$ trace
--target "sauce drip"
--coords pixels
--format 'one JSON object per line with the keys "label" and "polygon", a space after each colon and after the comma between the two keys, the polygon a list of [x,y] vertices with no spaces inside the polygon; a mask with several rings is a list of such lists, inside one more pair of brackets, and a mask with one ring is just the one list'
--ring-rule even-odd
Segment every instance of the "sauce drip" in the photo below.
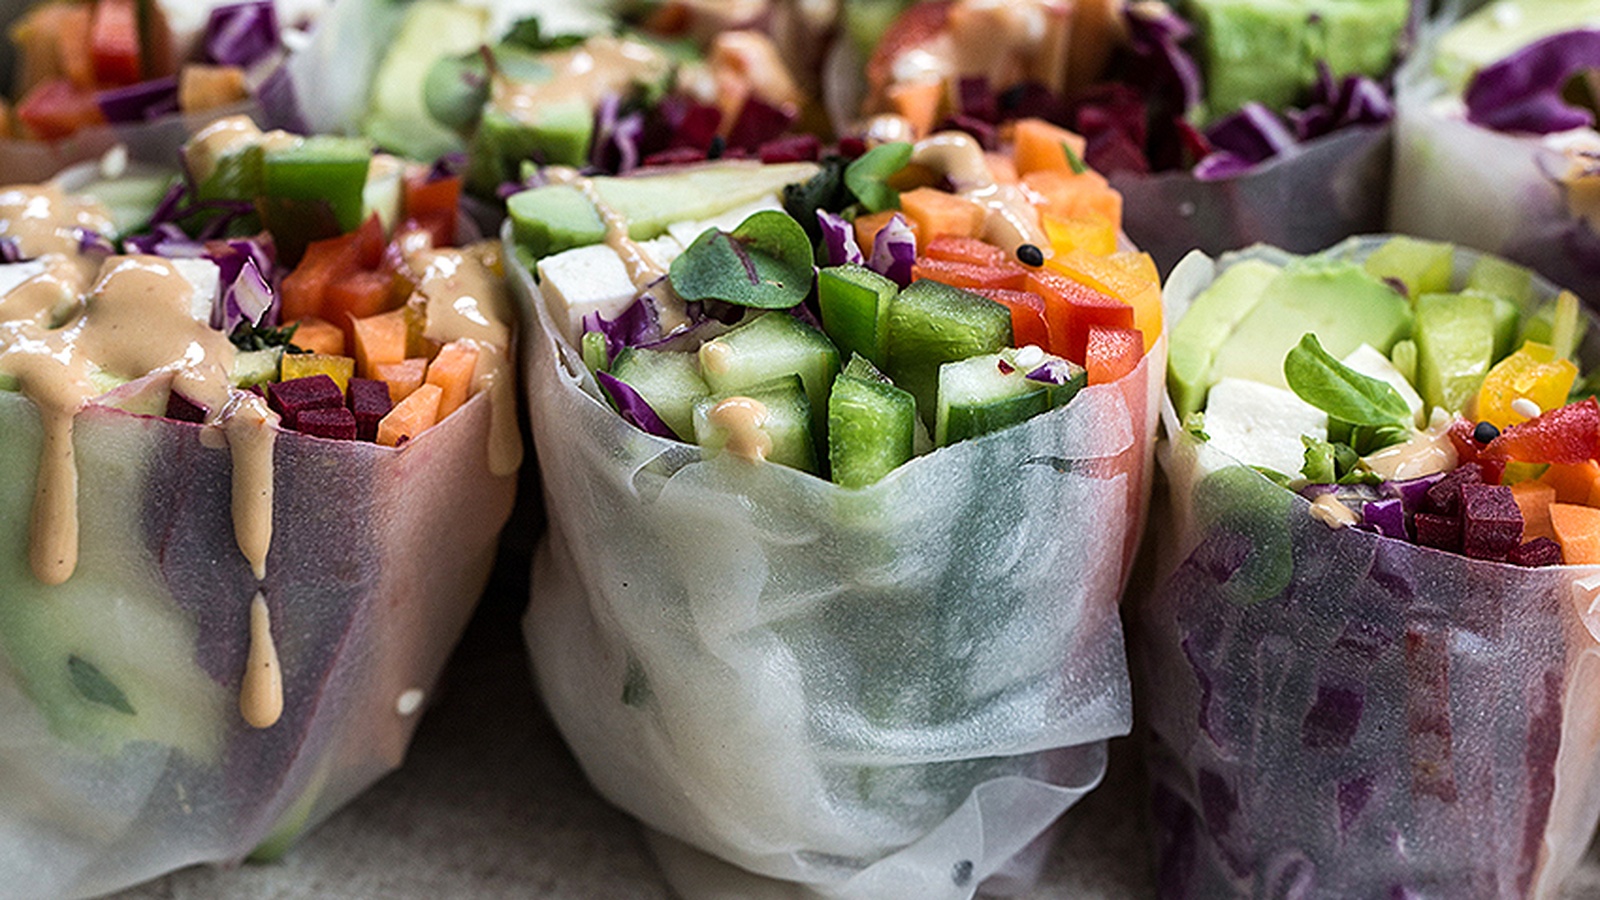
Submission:
{"label": "sauce drip", "polygon": [[278,722],[283,712],[284,700],[281,671],[277,652],[271,631],[270,611],[262,593],[257,592],[251,603],[250,618],[250,643],[245,670],[241,683],[239,706],[241,715],[250,726],[257,729],[270,728]]}
{"label": "sauce drip", "polygon": [[948,179],[959,196],[977,203],[987,211],[981,238],[1013,254],[1022,244],[1032,244],[1048,251],[1051,245],[1043,229],[1041,217],[1020,186],[996,184],[981,147],[973,137],[961,132],[939,132],[914,144],[912,163],[924,166]]}
{"label": "sauce drip", "polygon": [[763,461],[769,456],[773,448],[773,440],[764,427],[771,413],[766,405],[752,398],[737,396],[728,398],[716,404],[708,413],[708,421],[714,427],[726,431],[728,435],[724,448],[730,453],[751,461]]}
{"label": "sauce drip", "polygon": [[1332,528],[1337,529],[1359,523],[1359,516],[1332,494],[1323,494],[1312,502],[1310,511],[1313,518]]}
{"label": "sauce drip", "polygon": [[642,42],[599,34],[568,50],[540,54],[540,61],[552,70],[551,78],[540,81],[520,81],[495,73],[491,85],[491,104],[499,110],[521,121],[535,124],[542,120],[550,107],[562,104],[579,104],[592,109],[609,94],[622,93],[635,84],[659,83],[670,73],[672,65],[663,53]]}

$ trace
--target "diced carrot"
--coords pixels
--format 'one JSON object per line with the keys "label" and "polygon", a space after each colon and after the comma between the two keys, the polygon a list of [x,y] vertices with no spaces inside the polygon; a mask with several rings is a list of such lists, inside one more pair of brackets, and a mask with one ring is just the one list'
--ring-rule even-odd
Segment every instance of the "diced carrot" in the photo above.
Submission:
{"label": "diced carrot", "polygon": [[95,0],[90,35],[90,52],[96,79],[101,86],[118,86],[132,84],[141,80],[143,71],[140,49],[140,38],[138,0]]}
{"label": "diced carrot", "polygon": [[975,293],[1002,304],[1010,310],[1014,342],[1017,347],[1032,345],[1047,349],[1050,344],[1047,325],[1045,300],[1037,294],[1027,291],[974,289]]}
{"label": "diced carrot", "polygon": [[1058,273],[1047,271],[1029,271],[1027,277],[1027,289],[1040,295],[1046,303],[1046,318],[1050,339],[1048,350],[1081,365],[1084,361],[1091,326],[1130,329],[1134,327],[1133,309],[1121,300]]}
{"label": "diced carrot", "polygon": [[916,223],[919,247],[938,236],[947,235],[975,237],[980,233],[987,215],[985,208],[977,202],[932,188],[919,188],[900,195],[901,209],[909,221]]}
{"label": "diced carrot", "polygon": [[371,317],[387,311],[392,307],[391,278],[388,273],[372,271],[353,271],[339,277],[328,285],[323,300],[323,314],[345,330],[347,338],[354,342],[354,320]]}
{"label": "diced carrot", "polygon": [[430,180],[426,171],[405,178],[403,192],[404,218],[414,221],[431,234],[435,246],[452,246],[455,242],[455,230],[462,184],[461,176],[452,176]]}
{"label": "diced carrot", "polygon": [[[857,217],[854,224],[858,244],[864,253],[870,257],[876,236],[881,229],[887,225],[894,215],[899,214],[897,210],[888,210],[878,213]],[[920,246],[921,242],[917,222],[908,220],[907,224],[917,238]]]}
{"label": "diced carrot", "polygon": [[1600,563],[1600,509],[1572,504],[1554,503],[1549,506],[1550,518],[1556,541],[1561,545],[1564,564],[1579,565]]}
{"label": "diced carrot", "polygon": [[66,10],[56,23],[57,57],[60,72],[64,75],[78,88],[88,90],[97,89],[95,65],[92,49],[93,9],[90,4],[72,3],[66,5]]}
{"label": "diced carrot", "polygon": [[1069,146],[1080,165],[1086,148],[1086,140],[1075,133],[1038,118],[1028,118],[1016,121],[1013,128],[1014,158],[1017,170],[1024,178],[1033,172],[1056,171],[1071,174],[1075,168],[1066,151]]}
{"label": "diced carrot", "polygon": [[920,257],[913,262],[912,280],[927,279],[966,289],[1013,290],[1022,290],[1026,284],[1027,270],[1017,264],[985,266]]}
{"label": "diced carrot", "polygon": [[397,363],[405,360],[408,328],[405,311],[401,309],[359,319],[353,321],[353,351],[359,374],[365,378],[375,378],[375,367],[380,364]]}
{"label": "diced carrot", "polygon": [[305,317],[298,320],[298,325],[292,339],[294,345],[312,353],[335,356],[344,355],[346,351],[346,337],[344,331],[332,323],[316,317]]}
{"label": "diced carrot", "polygon": [[931,259],[981,266],[1002,266],[1015,263],[1010,254],[1000,248],[975,238],[943,235],[932,238],[928,243],[923,255]]}
{"label": "diced carrot", "polygon": [[896,113],[903,117],[911,124],[914,134],[920,137],[929,134],[940,117],[940,109],[945,93],[943,81],[932,81],[901,83],[890,86],[886,92],[886,97]]}
{"label": "diced carrot", "polygon": [[1587,505],[1600,485],[1600,465],[1594,459],[1575,464],[1551,464],[1538,481],[1551,486],[1555,492],[1555,503]]}
{"label": "diced carrot", "polygon": [[1062,217],[1046,211],[1042,216],[1045,232],[1055,253],[1062,254],[1077,250],[1103,256],[1111,254],[1116,251],[1117,241],[1116,231],[1109,219],[1097,212],[1092,211],[1082,216]]}
{"label": "diced carrot", "polygon": [[1084,364],[1087,371],[1089,385],[1113,382],[1132,371],[1138,364],[1143,354],[1143,338],[1135,328],[1110,328],[1093,325],[1088,330]]}
{"label": "diced carrot", "polygon": [[350,379],[354,374],[354,361],[351,357],[310,353],[304,354],[286,354],[282,357],[280,378],[284,381],[324,374],[332,378],[343,393],[346,389]]}
{"label": "diced carrot", "polygon": [[1512,494],[1522,514],[1524,525],[1521,539],[1524,543],[1539,537],[1554,539],[1555,535],[1552,527],[1549,508],[1552,503],[1556,502],[1556,489],[1551,485],[1537,481],[1524,481],[1511,486]]}
{"label": "diced carrot", "polygon": [[178,102],[180,110],[186,113],[198,112],[227,106],[245,99],[248,93],[243,70],[235,66],[218,66],[198,64],[184,65],[179,75]]}
{"label": "diced carrot", "polygon": [[1023,175],[1022,184],[1044,201],[1044,211],[1068,218],[1085,216],[1091,213],[1099,214],[1111,222],[1113,229],[1120,229],[1122,225],[1122,198],[1119,192],[1111,188],[1103,176],[1091,170],[1079,173],[1051,169],[1032,172]]}
{"label": "diced carrot", "polygon": [[440,420],[439,410],[442,391],[435,385],[424,384],[398,402],[391,411],[380,420],[377,431],[377,443],[385,446],[396,447],[416,437]]}
{"label": "diced carrot", "polygon": [[1020,176],[1015,163],[1011,158],[1003,154],[995,153],[986,153],[985,158],[991,177],[997,184],[1018,184]]}
{"label": "diced carrot", "polygon": [[1065,254],[1057,254],[1047,261],[1047,267],[1063,273],[1074,279],[1129,304],[1134,310],[1134,326],[1142,332],[1148,351],[1161,334],[1163,318],[1160,281],[1129,273],[1131,269],[1142,272],[1143,262],[1132,257],[1103,257],[1081,251],[1073,251]]}
{"label": "diced carrot", "polygon": [[408,358],[396,363],[377,364],[374,369],[375,377],[389,385],[391,398],[396,402],[408,396],[424,384],[429,360],[424,358]]}
{"label": "diced carrot", "polygon": [[442,391],[438,416],[443,419],[460,407],[470,396],[478,354],[477,346],[465,341],[454,341],[445,345],[429,365],[426,378],[426,384],[438,386]]}
{"label": "diced carrot", "polygon": [[67,79],[55,79],[36,85],[19,103],[16,110],[17,119],[32,137],[49,140],[64,138],[87,126],[103,123],[104,118],[92,92],[76,87]]}

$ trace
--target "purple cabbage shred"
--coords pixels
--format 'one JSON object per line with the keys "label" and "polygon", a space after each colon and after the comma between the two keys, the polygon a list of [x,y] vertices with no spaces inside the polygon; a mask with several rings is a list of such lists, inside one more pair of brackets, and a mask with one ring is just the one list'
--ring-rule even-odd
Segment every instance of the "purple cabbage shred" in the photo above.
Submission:
{"label": "purple cabbage shred", "polygon": [[605,372],[596,372],[596,377],[600,385],[610,397],[622,418],[642,430],[656,436],[676,440],[680,437],[664,422],[639,393],[626,383]]}
{"label": "purple cabbage shred", "polygon": [[202,41],[205,55],[212,62],[224,65],[248,67],[275,52],[280,47],[278,22],[272,0],[257,0],[218,7],[212,10],[205,29]]}
{"label": "purple cabbage shred", "polygon": [[1568,104],[1562,96],[1564,87],[1573,76],[1600,67],[1600,30],[1582,29],[1555,34],[1535,42],[1479,71],[1468,86],[1465,95],[1468,122],[1497,131],[1545,134],[1591,125],[1595,119],[1591,112]]}
{"label": "purple cabbage shred", "polygon": [[865,264],[865,257],[856,239],[853,226],[842,217],[822,209],[817,209],[817,216],[830,266],[837,266],[851,264],[860,265]]}
{"label": "purple cabbage shred", "polygon": [[903,289],[911,283],[913,266],[916,254],[916,238],[902,214],[896,213],[875,237],[873,251],[867,264],[869,268],[894,282]]}

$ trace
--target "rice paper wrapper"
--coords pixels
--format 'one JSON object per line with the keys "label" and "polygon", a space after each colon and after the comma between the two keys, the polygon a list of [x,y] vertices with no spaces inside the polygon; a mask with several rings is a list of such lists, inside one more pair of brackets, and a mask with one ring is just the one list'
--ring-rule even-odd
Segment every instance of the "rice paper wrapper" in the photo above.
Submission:
{"label": "rice paper wrapper", "polygon": [[[1157,544],[1155,587],[1138,603],[1134,644],[1145,717],[1160,892],[1163,897],[1272,897],[1513,898],[1553,896],[1584,853],[1600,811],[1600,706],[1600,567],[1523,568],[1465,558],[1351,528],[1332,529],[1311,517],[1309,502],[1186,434],[1157,450],[1168,487]],[[1196,254],[1169,281],[1169,314],[1175,317],[1214,277],[1211,261]],[[1339,249],[1358,258],[1382,242],[1363,238]],[[1279,255],[1258,248],[1222,260]],[[1166,408],[1166,434],[1182,434]]]}
{"label": "rice paper wrapper", "polygon": [[[413,689],[429,693],[487,578],[500,526],[509,514],[516,478],[488,472],[488,397],[475,399],[400,450],[280,432],[275,443],[274,533],[265,582],[258,585],[236,544],[231,515],[229,451],[202,440],[201,427],[92,405],[75,420],[81,548],[76,573],[60,587],[40,584],[28,564],[30,518],[42,433],[33,404],[14,392],[0,394],[0,578],[0,898],[80,897],[114,891],[192,863],[235,863],[255,851],[276,852],[401,762],[418,716]],[[284,707],[280,721],[263,731],[247,726],[238,707],[250,639],[250,604],[259,587],[265,597],[282,672]],[[116,392],[132,398],[145,386],[137,382]]]}
{"label": "rice paper wrapper", "polygon": [[1448,100],[1445,83],[1429,74],[1430,61],[1425,55],[1403,73],[1398,89],[1394,169],[1389,228],[1395,232],[1467,245],[1528,266],[1560,286],[1573,290],[1592,305],[1600,301],[1600,234],[1568,207],[1566,188],[1558,178],[1569,167],[1564,153],[1547,145],[1540,136],[1500,133],[1467,122],[1461,103]]}
{"label": "rice paper wrapper", "polygon": [[1194,248],[1213,256],[1235,248],[1264,243],[1303,253],[1318,251],[1352,235],[1382,230],[1387,210],[1391,138],[1389,125],[1351,127],[1309,142],[1240,176],[1204,181],[1185,171],[1144,175],[1119,173],[1109,176],[1110,184],[1123,195],[1124,230],[1141,249],[1151,254],[1164,275]]}
{"label": "rice paper wrapper", "polygon": [[560,337],[526,266],[517,265],[514,286],[536,331],[525,346],[530,411],[551,528],[536,555],[526,634],[540,691],[586,773],[603,795],[644,822],[673,886],[685,897],[965,898],[996,872],[1025,883],[1028,847],[1104,774],[1104,740],[1129,730],[1131,706],[1117,602],[1140,536],[1165,352],[1164,340],[1125,380],[1084,390],[1070,405],[1012,429],[914,459],[871,489],[848,491],[797,470],[724,457],[701,460],[699,448],[646,435],[613,413],[573,347]]}

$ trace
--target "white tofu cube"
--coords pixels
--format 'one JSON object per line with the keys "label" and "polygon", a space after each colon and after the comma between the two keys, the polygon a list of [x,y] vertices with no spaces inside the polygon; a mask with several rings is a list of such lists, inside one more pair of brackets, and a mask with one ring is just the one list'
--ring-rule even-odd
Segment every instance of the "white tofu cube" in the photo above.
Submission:
{"label": "white tofu cube", "polygon": [[1210,437],[1209,446],[1246,464],[1271,469],[1292,477],[1299,475],[1304,463],[1303,435],[1326,440],[1328,416],[1287,390],[1243,379],[1225,378],[1211,388],[1204,417],[1204,431]]}

